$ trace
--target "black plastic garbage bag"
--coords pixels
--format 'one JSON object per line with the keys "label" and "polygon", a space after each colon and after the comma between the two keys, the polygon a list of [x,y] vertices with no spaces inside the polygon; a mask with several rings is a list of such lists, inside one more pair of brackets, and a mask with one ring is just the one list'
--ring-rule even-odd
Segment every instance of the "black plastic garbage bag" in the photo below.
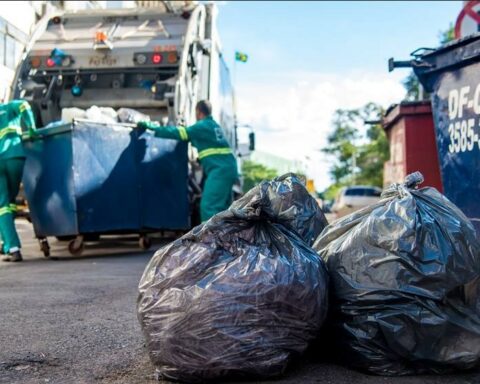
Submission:
{"label": "black plastic garbage bag", "polygon": [[478,365],[480,358],[480,320],[477,306],[479,289],[480,249],[473,227],[469,221],[455,205],[433,188],[413,189],[424,180],[421,174],[415,173],[408,176],[404,185],[394,185],[385,191],[380,202],[333,223],[322,232],[314,247],[326,262],[330,277],[331,311],[328,323],[340,357],[353,367],[384,375],[402,375],[424,373],[442,373],[457,369],[469,369]]}
{"label": "black plastic garbage bag", "polygon": [[264,182],[250,191],[227,210],[219,214],[173,243],[159,250],[147,266],[139,285],[138,314],[152,360],[160,377],[189,382],[197,382],[229,376],[272,376],[281,374],[293,356],[302,353],[317,335],[327,313],[328,287],[328,276],[323,262],[310,246],[326,224],[326,219],[318,205],[295,176],[286,175],[271,182]]}

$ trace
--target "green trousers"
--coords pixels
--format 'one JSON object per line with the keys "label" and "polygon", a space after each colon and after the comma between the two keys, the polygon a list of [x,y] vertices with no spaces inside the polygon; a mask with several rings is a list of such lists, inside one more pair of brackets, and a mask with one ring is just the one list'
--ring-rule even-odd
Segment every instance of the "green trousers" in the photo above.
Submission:
{"label": "green trousers", "polygon": [[16,197],[19,191],[25,159],[23,158],[10,158],[8,159],[0,159],[0,236],[3,243],[3,250],[6,254],[13,248],[20,248],[20,241],[16,231],[14,222],[16,207]]}
{"label": "green trousers", "polygon": [[204,184],[200,206],[200,214],[202,222],[206,221],[216,214],[229,208],[232,201],[232,188],[237,178],[236,169],[231,170],[230,168],[224,167],[212,168],[208,173]]}

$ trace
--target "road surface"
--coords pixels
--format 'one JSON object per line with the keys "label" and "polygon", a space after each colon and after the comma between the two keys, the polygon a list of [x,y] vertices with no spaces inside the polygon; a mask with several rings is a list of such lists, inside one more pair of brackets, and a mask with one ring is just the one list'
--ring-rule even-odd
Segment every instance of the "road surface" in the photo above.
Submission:
{"label": "road surface", "polygon": [[[92,246],[80,257],[69,256],[65,245],[52,240],[53,254],[58,260],[49,260],[40,255],[29,224],[20,220],[18,224],[25,247],[26,261],[16,264],[0,263],[0,383],[17,384],[43,383],[58,384],[123,383],[128,384],[155,383],[153,367],[149,361],[135,313],[136,291],[137,285],[144,268],[152,253],[139,253],[135,243],[128,244],[113,241],[100,247]],[[480,384],[480,373],[475,373],[438,377],[432,376],[424,377],[388,378],[369,376],[335,365],[305,360],[303,364],[290,370],[287,376],[273,382],[281,384],[306,383],[341,384]]]}

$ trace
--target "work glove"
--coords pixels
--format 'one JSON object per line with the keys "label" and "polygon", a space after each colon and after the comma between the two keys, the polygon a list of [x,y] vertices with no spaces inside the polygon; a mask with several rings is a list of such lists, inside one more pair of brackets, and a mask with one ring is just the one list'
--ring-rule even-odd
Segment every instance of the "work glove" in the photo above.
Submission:
{"label": "work glove", "polygon": [[156,127],[160,126],[157,122],[147,121],[141,121],[137,123],[137,128],[144,129],[153,129]]}
{"label": "work glove", "polygon": [[29,129],[28,132],[24,133],[23,137],[25,138],[25,137],[29,139],[34,140],[40,138],[42,135],[37,131],[39,130],[33,129]]}

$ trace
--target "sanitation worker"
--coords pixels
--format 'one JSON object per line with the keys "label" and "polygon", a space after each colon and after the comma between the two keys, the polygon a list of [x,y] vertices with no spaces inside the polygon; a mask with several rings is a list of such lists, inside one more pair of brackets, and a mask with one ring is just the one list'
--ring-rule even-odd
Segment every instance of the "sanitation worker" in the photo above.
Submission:
{"label": "sanitation worker", "polygon": [[19,238],[15,228],[16,197],[19,191],[25,159],[21,136],[23,127],[32,136],[35,131],[35,121],[30,106],[27,102],[20,100],[15,100],[5,104],[0,104],[0,235],[2,242],[2,260],[16,262],[23,260],[20,250],[21,246]]}
{"label": "sanitation worker", "polygon": [[198,156],[206,177],[204,183],[200,207],[200,214],[202,222],[206,221],[214,215],[228,208],[232,199],[232,188],[238,176],[236,160],[228,143],[224,136],[222,128],[215,122],[211,115],[212,109],[210,101],[202,100],[196,104],[196,117],[197,121],[194,125],[187,127],[162,126],[156,122],[143,121],[138,123],[139,128],[152,130],[156,137],[186,141],[190,141],[198,150]]}

